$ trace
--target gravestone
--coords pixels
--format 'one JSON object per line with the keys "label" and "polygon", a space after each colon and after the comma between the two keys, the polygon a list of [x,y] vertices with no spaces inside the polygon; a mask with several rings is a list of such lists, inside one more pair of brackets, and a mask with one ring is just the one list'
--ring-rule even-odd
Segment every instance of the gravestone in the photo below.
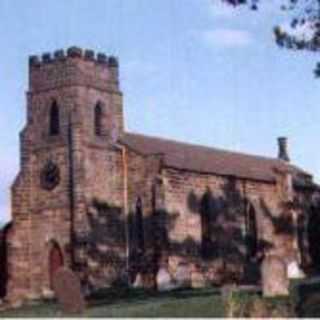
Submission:
{"label": "gravestone", "polygon": [[42,291],[42,298],[46,300],[50,300],[54,298],[54,292],[51,290],[44,288]]}
{"label": "gravestone", "polygon": [[289,281],[287,275],[287,271],[286,264],[279,256],[271,255],[266,257],[263,261],[262,266],[262,275],[263,295],[266,297],[285,296],[289,294]]}
{"label": "gravestone", "polygon": [[191,274],[191,287],[194,288],[202,288],[206,286],[206,280],[203,274],[201,269],[197,267],[194,267]]}
{"label": "gravestone", "polygon": [[65,313],[75,314],[79,314],[83,313],[85,307],[85,303],[84,298],[81,291],[81,287],[79,278],[68,268],[62,267],[54,274],[53,283],[53,288],[57,299],[62,308]]}
{"label": "gravestone", "polygon": [[136,288],[143,288],[143,283],[142,276],[139,272],[136,276],[135,280],[133,284],[133,287]]}
{"label": "gravestone", "polygon": [[177,270],[175,274],[175,280],[178,288],[183,288],[190,287],[191,285],[191,267],[186,264],[180,264],[179,266],[178,264]]}
{"label": "gravestone", "polygon": [[293,261],[289,263],[287,269],[287,274],[289,279],[301,279],[305,278],[305,274],[304,273],[299,266],[297,261]]}
{"label": "gravestone", "polygon": [[159,291],[167,291],[171,290],[175,288],[175,285],[170,274],[169,273],[166,269],[167,268],[160,268],[160,269],[158,272],[156,277],[157,287]]}

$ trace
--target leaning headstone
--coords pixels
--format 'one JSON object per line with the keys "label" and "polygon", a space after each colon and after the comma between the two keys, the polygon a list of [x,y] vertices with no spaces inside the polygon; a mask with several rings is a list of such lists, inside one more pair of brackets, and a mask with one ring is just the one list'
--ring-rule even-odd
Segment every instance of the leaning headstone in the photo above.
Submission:
{"label": "leaning headstone", "polygon": [[62,308],[65,313],[74,314],[81,314],[84,310],[85,306],[85,302],[81,290],[80,280],[70,269],[63,267],[58,270],[54,275],[53,284],[53,288],[57,299]]}
{"label": "leaning headstone", "polygon": [[287,274],[289,279],[301,279],[305,278],[305,274],[304,273],[299,266],[297,262],[298,261],[293,261],[289,263],[287,269]]}
{"label": "leaning headstone", "polygon": [[142,276],[139,272],[136,276],[135,280],[133,284],[133,287],[136,288],[141,288],[143,287],[143,283]]}
{"label": "leaning headstone", "polygon": [[287,275],[287,271],[286,264],[279,256],[271,255],[266,257],[263,261],[262,266],[262,277],[263,291],[263,295],[267,297],[284,296],[289,295],[289,281]]}
{"label": "leaning headstone", "polygon": [[194,288],[202,288],[206,286],[206,280],[202,272],[202,271],[197,268],[196,267],[193,271],[192,269],[191,278],[191,287]]}
{"label": "leaning headstone", "polygon": [[175,279],[178,288],[183,288],[190,287],[191,285],[191,271],[190,267],[186,264],[180,264],[179,266],[178,264],[177,270],[175,275]]}
{"label": "leaning headstone", "polygon": [[46,300],[50,300],[54,298],[54,292],[51,290],[44,288],[42,291],[42,298]]}
{"label": "leaning headstone", "polygon": [[160,269],[158,272],[156,277],[157,287],[159,291],[167,291],[171,290],[175,288],[175,285],[170,274],[169,273],[166,269],[167,268],[160,268]]}

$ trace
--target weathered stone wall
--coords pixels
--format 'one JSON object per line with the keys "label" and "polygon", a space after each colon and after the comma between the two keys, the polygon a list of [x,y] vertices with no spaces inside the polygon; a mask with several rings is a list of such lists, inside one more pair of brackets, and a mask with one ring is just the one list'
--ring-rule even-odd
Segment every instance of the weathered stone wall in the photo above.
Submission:
{"label": "weathered stone wall", "polygon": [[[83,279],[87,274],[87,264],[82,262],[86,251],[89,230],[88,212],[94,198],[122,208],[122,194],[123,186],[121,166],[121,152],[111,147],[112,142],[123,132],[122,98],[118,83],[118,64],[115,58],[107,58],[100,53],[96,58],[93,52],[72,48],[65,54],[60,51],[55,53],[54,57],[46,54],[41,58],[30,57],[29,88],[27,95],[27,123],[21,134],[21,168],[12,189],[12,212],[13,224],[12,231],[8,239],[8,263],[10,274],[8,300],[13,301],[40,296],[49,289],[49,252],[53,240],[60,246],[65,263],[74,267]],[[49,191],[42,188],[40,179],[41,171],[48,161],[53,162],[59,169],[60,182],[54,189]],[[60,126],[59,135],[49,135],[49,122],[50,110],[54,101],[58,105]],[[101,135],[96,137],[94,126],[94,109],[98,102],[102,106]],[[73,230],[75,237],[70,237]]]}
{"label": "weathered stone wall", "polygon": [[[298,204],[295,213],[294,218],[297,225],[297,238],[294,244],[298,251],[298,261],[305,271],[313,273],[317,268],[319,262],[317,258],[312,256],[311,251],[312,253],[316,247],[317,249],[317,240],[315,239],[319,233],[320,228],[318,227],[320,219],[319,214],[320,195],[319,190],[306,189],[302,189],[297,193],[295,201]],[[310,232],[313,232],[314,237],[310,236]],[[308,242],[313,241],[313,244]],[[309,230],[313,228],[313,231]],[[317,253],[319,251],[316,249]]]}
{"label": "weathered stone wall", "polygon": [[[176,273],[178,266],[186,263],[191,265],[190,269],[200,269],[205,272],[208,281],[219,283],[219,278],[223,278],[223,272],[238,274],[238,282],[243,278],[246,269],[245,212],[248,202],[254,207],[256,216],[258,237],[261,252],[256,259],[260,259],[267,254],[273,254],[283,257],[289,261],[295,258],[296,251],[294,251],[292,233],[282,227],[289,221],[282,218],[284,213],[275,184],[233,179],[204,174],[180,171],[172,169],[166,169],[163,174],[165,189],[165,201],[166,211],[170,225],[168,229],[168,234],[170,250],[170,255],[168,262],[171,274]],[[201,210],[202,200],[209,192],[212,203],[211,208],[212,222],[210,238],[213,244],[211,256],[206,259],[201,258],[201,246],[203,228],[201,220]]]}
{"label": "weathered stone wall", "polygon": [[86,199],[88,220],[88,242],[87,255],[83,259],[87,259],[87,274],[90,285],[93,290],[98,288],[112,286],[114,283],[126,281],[126,218],[123,209],[124,189],[123,164],[122,152],[121,148],[113,147],[102,147],[98,145],[89,145],[85,152],[84,170],[85,174],[84,194]]}
{"label": "weathered stone wall", "polygon": [[[10,274],[8,299],[14,301],[24,297],[32,298],[41,296],[44,290],[49,288],[48,258],[51,240],[57,241],[64,253],[66,264],[70,259],[70,228],[69,171],[67,119],[67,113],[71,106],[76,94],[74,90],[53,90],[46,93],[30,92],[28,96],[28,122],[21,136],[21,170],[12,189],[12,208],[13,230],[8,240],[9,248],[9,270]],[[60,180],[58,186],[51,191],[45,190],[41,187],[41,171],[49,160],[58,165]],[[62,105],[66,105],[65,109],[61,108],[60,117],[61,121],[60,134],[52,137],[48,135],[48,115],[53,95]]]}
{"label": "weathered stone wall", "polygon": [[[130,280],[133,282],[137,274],[141,275],[144,287],[155,287],[154,278],[157,266],[155,259],[155,247],[154,200],[154,186],[161,167],[161,157],[157,156],[151,156],[145,157],[127,149],[126,154],[127,176],[127,212],[128,216],[129,248],[129,266]],[[142,230],[137,230],[136,209],[138,199],[140,198],[143,217]],[[142,254],[137,252],[137,241],[138,233],[143,231],[144,247]]]}
{"label": "weathered stone wall", "polygon": [[96,54],[90,50],[83,51],[79,48],[69,48],[67,52],[60,50],[56,51],[54,54],[48,53],[43,54],[41,58],[37,56],[31,56],[29,61],[30,69],[29,78],[30,90],[40,90],[44,91],[56,88],[61,86],[66,87],[72,85],[93,87],[102,91],[118,89],[118,63],[115,57],[107,57],[103,54]]}

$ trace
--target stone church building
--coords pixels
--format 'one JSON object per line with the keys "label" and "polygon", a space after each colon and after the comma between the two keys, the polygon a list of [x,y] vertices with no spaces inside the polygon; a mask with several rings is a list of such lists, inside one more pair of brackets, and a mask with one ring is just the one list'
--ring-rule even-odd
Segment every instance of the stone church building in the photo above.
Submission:
{"label": "stone church building", "polygon": [[166,271],[174,282],[183,274],[191,286],[220,285],[227,283],[260,283],[259,268],[264,258],[269,255],[281,257],[286,265],[296,262],[306,273],[315,271],[319,263],[320,251],[315,244],[319,233],[318,203],[319,189],[310,174],[290,163],[286,138],[279,138],[279,155],[273,158],[245,154],[131,133],[124,130],[123,97],[119,84],[119,66],[116,58],[73,47],[66,51],[60,50],[51,55],[31,56],[29,62],[29,87],[26,95],[27,101],[26,124],[20,134],[20,170],[12,186],[12,221],[1,234],[0,292],[9,302],[39,298],[50,294],[55,272],[62,264],[71,268],[79,275],[85,293],[105,287],[125,285],[138,285],[148,288],[158,288],[157,275],[160,269]]}

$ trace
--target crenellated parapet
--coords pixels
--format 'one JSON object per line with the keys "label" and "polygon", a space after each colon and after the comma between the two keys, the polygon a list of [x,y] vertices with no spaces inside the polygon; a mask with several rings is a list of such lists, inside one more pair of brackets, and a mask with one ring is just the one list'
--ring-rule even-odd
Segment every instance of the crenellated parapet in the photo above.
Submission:
{"label": "crenellated parapet", "polygon": [[53,53],[43,53],[41,56],[37,55],[33,55],[29,57],[29,67],[40,67],[51,63],[64,61],[70,58],[75,58],[82,59],[85,61],[89,61],[104,65],[110,67],[117,68],[119,64],[117,58],[113,56],[108,56],[103,53],[96,53],[92,50],[88,49],[84,50],[78,47],[71,47],[66,50],[60,49],[62,50],[57,50]]}
{"label": "crenellated parapet", "polygon": [[76,47],[71,47],[66,50],[57,50],[52,53],[44,53],[41,55],[33,55],[29,57],[29,87],[30,91],[49,90],[60,85],[65,86],[67,85],[74,86],[82,85],[90,87],[94,87],[103,90],[118,90],[119,63],[117,58],[113,56],[107,56],[106,54],[86,49],[86,50]]}

